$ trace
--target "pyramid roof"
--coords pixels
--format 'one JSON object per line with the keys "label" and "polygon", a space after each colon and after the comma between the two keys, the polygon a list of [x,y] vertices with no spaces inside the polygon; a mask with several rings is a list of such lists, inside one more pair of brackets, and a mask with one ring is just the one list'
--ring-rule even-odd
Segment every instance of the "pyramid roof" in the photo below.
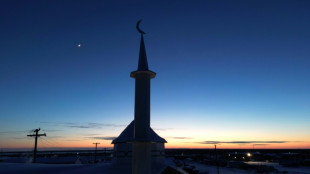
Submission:
{"label": "pyramid roof", "polygon": [[[120,143],[124,143],[133,142],[134,140],[134,119],[124,130],[119,136],[112,141],[112,144]],[[152,142],[163,143],[167,143],[167,141],[163,138],[158,135],[151,127],[150,130],[150,139]]]}

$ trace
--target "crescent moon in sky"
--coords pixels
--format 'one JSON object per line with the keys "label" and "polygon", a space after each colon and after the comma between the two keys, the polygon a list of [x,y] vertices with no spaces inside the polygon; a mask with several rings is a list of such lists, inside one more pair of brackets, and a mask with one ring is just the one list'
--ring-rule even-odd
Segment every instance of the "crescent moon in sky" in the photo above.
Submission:
{"label": "crescent moon in sky", "polygon": [[136,25],[136,29],[137,29],[139,33],[143,34],[147,34],[145,32],[141,30],[139,26],[142,20],[141,18],[137,23]]}

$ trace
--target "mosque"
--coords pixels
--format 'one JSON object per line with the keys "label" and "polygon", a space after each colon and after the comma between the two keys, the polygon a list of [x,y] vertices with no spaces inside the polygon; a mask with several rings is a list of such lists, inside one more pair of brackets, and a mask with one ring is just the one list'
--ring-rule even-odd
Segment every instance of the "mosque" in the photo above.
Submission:
{"label": "mosque", "polygon": [[149,70],[145,47],[143,34],[146,34],[139,27],[141,20],[137,24],[137,29],[141,36],[139,56],[138,67],[136,71],[131,72],[130,77],[135,78],[135,100],[134,119],[123,131],[119,136],[112,141],[112,144],[114,144],[114,155],[113,164],[117,166],[130,166],[132,169],[132,173],[144,173],[142,174],[154,173],[154,169],[160,169],[164,167],[165,157],[165,146],[166,140],[158,135],[150,126],[150,80],[156,76],[155,72]]}

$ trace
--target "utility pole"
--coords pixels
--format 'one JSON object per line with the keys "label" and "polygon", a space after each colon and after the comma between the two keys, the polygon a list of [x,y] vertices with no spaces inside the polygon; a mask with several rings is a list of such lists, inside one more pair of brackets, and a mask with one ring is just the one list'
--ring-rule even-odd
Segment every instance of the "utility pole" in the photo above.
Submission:
{"label": "utility pole", "polygon": [[97,150],[97,144],[101,144],[97,142],[96,143],[92,143],[96,145],[95,152],[95,158],[94,163],[96,163]]}
{"label": "utility pole", "polygon": [[215,148],[216,158],[217,172],[217,174],[219,174],[219,164],[217,151],[216,147],[216,143],[215,145]]}
{"label": "utility pole", "polygon": [[33,156],[33,163],[36,163],[36,159],[37,147],[37,138],[41,136],[46,136],[45,132],[44,134],[39,134],[37,133],[41,130],[39,129],[41,128],[37,129],[34,130],[35,134],[27,135],[27,136],[31,137],[35,137],[35,144]]}

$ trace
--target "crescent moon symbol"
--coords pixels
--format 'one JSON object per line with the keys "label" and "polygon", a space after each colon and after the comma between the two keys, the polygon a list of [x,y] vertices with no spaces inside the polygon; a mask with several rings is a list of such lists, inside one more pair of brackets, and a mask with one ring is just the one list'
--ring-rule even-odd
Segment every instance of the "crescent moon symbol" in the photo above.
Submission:
{"label": "crescent moon symbol", "polygon": [[141,18],[137,23],[136,25],[136,29],[137,29],[139,33],[143,34],[147,34],[145,32],[141,30],[139,26],[142,20]]}

